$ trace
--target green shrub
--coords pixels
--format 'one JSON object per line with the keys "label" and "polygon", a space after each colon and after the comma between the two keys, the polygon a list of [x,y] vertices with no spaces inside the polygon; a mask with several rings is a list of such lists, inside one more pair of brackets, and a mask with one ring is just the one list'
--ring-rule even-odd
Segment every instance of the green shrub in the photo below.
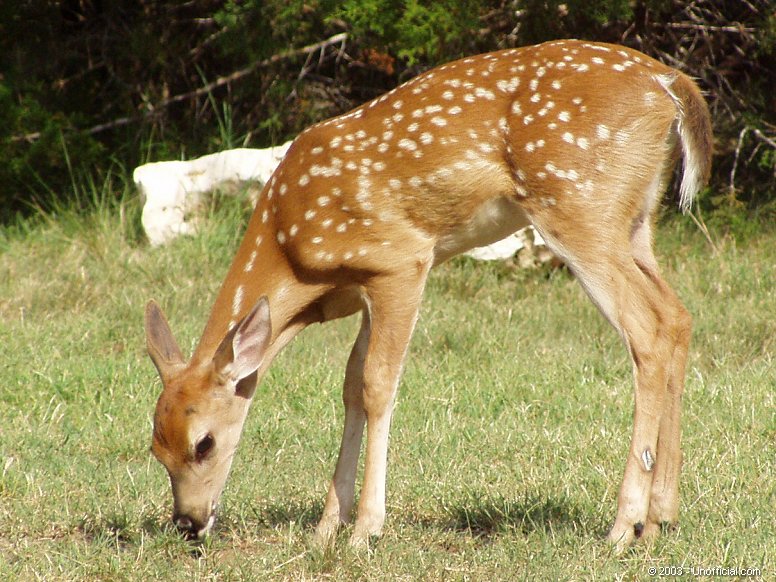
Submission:
{"label": "green shrub", "polygon": [[[73,196],[72,175],[106,175],[116,162],[128,170],[145,161],[197,156],[233,146],[264,147],[286,141],[316,121],[341,113],[388,90],[430,66],[468,54],[567,37],[625,43],[697,76],[714,112],[716,151],[712,188],[699,199],[705,212],[742,212],[775,207],[776,115],[776,17],[768,1],[701,0],[692,4],[675,0],[399,0],[193,0],[183,3],[116,0],[112,2],[31,0],[0,4],[0,154],[5,162],[0,169],[0,224],[33,205],[45,206]],[[289,52],[345,31],[347,42],[305,54]]]}

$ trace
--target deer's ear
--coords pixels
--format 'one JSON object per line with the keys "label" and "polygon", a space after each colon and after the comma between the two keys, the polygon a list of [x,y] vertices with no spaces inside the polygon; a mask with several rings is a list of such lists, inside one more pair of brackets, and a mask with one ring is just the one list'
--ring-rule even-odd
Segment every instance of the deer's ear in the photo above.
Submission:
{"label": "deer's ear", "polygon": [[173,372],[185,364],[183,355],[171,331],[168,323],[161,309],[155,301],[151,300],[147,305],[145,311],[145,326],[147,350],[162,379],[163,383],[167,381]]}
{"label": "deer's ear", "polygon": [[215,371],[227,377],[236,384],[256,371],[262,363],[271,339],[271,327],[269,303],[267,297],[262,297],[248,314],[229,332],[220,345],[214,358]]}

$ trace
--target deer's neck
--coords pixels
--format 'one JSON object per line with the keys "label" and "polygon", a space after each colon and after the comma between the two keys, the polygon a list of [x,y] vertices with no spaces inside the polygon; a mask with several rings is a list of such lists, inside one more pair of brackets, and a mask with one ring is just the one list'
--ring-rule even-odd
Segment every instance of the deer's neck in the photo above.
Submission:
{"label": "deer's neck", "polygon": [[272,328],[272,342],[285,335],[292,323],[296,333],[304,327],[299,325],[300,317],[309,323],[316,320],[313,303],[322,291],[317,285],[300,280],[277,241],[274,226],[261,220],[262,205],[260,201],[249,223],[248,228],[219,291],[201,338],[192,360],[205,361],[212,357],[229,330],[240,322],[263,295],[269,299]]}

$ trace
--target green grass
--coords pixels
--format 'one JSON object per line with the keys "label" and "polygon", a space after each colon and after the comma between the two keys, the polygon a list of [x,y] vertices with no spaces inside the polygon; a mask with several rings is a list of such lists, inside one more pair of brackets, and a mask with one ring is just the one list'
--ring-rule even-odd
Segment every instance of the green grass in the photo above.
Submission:
{"label": "green grass", "polygon": [[66,210],[0,231],[0,574],[7,580],[513,580],[647,580],[650,567],[756,567],[767,578],[776,575],[775,478],[776,424],[776,231],[765,226],[742,242],[716,234],[717,257],[687,218],[674,220],[660,227],[658,245],[667,276],[696,318],[685,402],[681,521],[679,529],[654,544],[614,556],[602,539],[612,521],[631,428],[632,392],[630,364],[619,341],[565,271],[514,271],[504,266],[456,259],[432,274],[401,389],[393,426],[389,465],[388,517],[384,536],[368,554],[349,551],[344,533],[333,550],[320,552],[309,542],[334,465],[341,423],[340,384],[358,322],[353,319],[307,329],[277,360],[257,393],[225,495],[215,535],[199,548],[186,545],[170,527],[171,497],[165,472],[149,453],[152,411],[160,384],[143,348],[142,311],[150,296],[163,303],[182,346],[193,347],[240,236],[241,210],[224,204],[202,234],[155,250],[139,242],[137,202],[128,200],[118,205],[100,203],[89,213]]}

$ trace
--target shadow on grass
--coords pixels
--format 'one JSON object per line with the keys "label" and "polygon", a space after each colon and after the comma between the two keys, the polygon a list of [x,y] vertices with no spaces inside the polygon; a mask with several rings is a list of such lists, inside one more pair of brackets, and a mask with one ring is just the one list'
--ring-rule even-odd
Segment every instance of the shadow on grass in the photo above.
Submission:
{"label": "shadow on grass", "polygon": [[[599,522],[599,516],[589,508],[581,508],[568,498],[554,498],[537,495],[516,499],[489,495],[475,491],[451,504],[445,504],[432,516],[427,515],[416,519],[409,517],[408,522],[418,524],[425,528],[466,533],[478,538],[488,538],[501,533],[517,530],[525,534],[568,530],[585,535],[605,535],[605,530]],[[239,523],[233,520],[222,522],[222,527],[238,531],[244,528],[266,527],[271,528],[284,527],[292,523],[303,529],[311,529],[316,526],[323,510],[323,503],[320,498],[308,499],[292,499],[252,504],[249,510],[251,514]],[[388,518],[399,519],[398,513]]]}
{"label": "shadow on grass", "polygon": [[[77,525],[77,531],[84,540],[91,544],[108,544],[123,549],[132,549],[141,544],[144,538],[164,540],[168,543],[179,544],[182,549],[189,548],[195,557],[201,553],[202,543],[188,541],[177,530],[173,524],[169,515],[155,511],[137,516],[132,516],[122,512],[103,513],[82,518]],[[243,537],[262,529],[272,530],[292,525],[304,529],[312,529],[317,523],[323,509],[322,500],[300,499],[282,499],[275,501],[260,501],[231,508],[226,508],[218,514],[212,533],[215,538],[224,537]]]}
{"label": "shadow on grass", "polygon": [[259,500],[246,504],[241,504],[239,508],[228,509],[220,516],[216,523],[216,529],[228,529],[238,532],[242,530],[261,528],[268,528],[273,529],[293,524],[302,528],[314,527],[318,522],[323,511],[323,503],[321,499],[315,498],[282,498],[270,500]]}
{"label": "shadow on grass", "polygon": [[424,526],[428,527],[468,533],[474,537],[488,539],[498,534],[516,530],[524,534],[539,533],[547,533],[568,530],[588,535],[602,533],[597,531],[596,518],[578,507],[567,499],[557,499],[538,496],[532,496],[517,500],[500,497],[481,496],[476,493],[462,503],[447,506],[438,519],[425,520]]}
{"label": "shadow on grass", "polygon": [[[515,500],[474,491],[450,504],[443,504],[433,515],[407,516],[407,522],[429,530],[445,531],[468,535],[483,543],[487,543],[494,537],[516,531],[526,535],[568,531],[587,536],[605,534],[590,508],[581,509],[573,501],[536,495]],[[291,526],[304,530],[313,530],[323,510],[322,499],[298,499],[257,501],[236,511],[225,510],[215,523],[213,534],[217,537],[243,538],[261,529],[275,530]],[[168,542],[176,540],[196,558],[202,550],[200,544],[187,542],[179,535],[168,518],[155,513],[143,516],[139,522],[119,513],[80,523],[79,531],[90,542],[110,542],[126,549],[138,545],[143,537],[167,538]]]}
{"label": "shadow on grass", "polygon": [[180,548],[196,557],[202,552],[199,544],[188,542],[176,529],[168,516],[163,517],[156,513],[151,513],[140,516],[139,525],[137,520],[123,513],[117,512],[103,514],[99,517],[85,518],[80,522],[78,529],[83,539],[92,544],[107,544],[123,550],[133,551],[138,546],[142,544],[144,538],[163,539],[180,545]]}
{"label": "shadow on grass", "polygon": [[[517,530],[525,534],[570,531],[584,535],[604,535],[605,531],[590,508],[581,509],[571,500],[528,495],[522,499],[489,496],[472,491],[468,496],[454,504],[441,507],[435,515],[415,518],[409,517],[408,521],[428,529],[463,533],[485,540],[497,535]],[[322,499],[310,499],[293,499],[254,503],[239,516],[223,517],[216,525],[216,530],[226,530],[239,535],[241,531],[253,531],[257,528],[283,528],[292,524],[302,529],[314,529],[323,511]]]}

